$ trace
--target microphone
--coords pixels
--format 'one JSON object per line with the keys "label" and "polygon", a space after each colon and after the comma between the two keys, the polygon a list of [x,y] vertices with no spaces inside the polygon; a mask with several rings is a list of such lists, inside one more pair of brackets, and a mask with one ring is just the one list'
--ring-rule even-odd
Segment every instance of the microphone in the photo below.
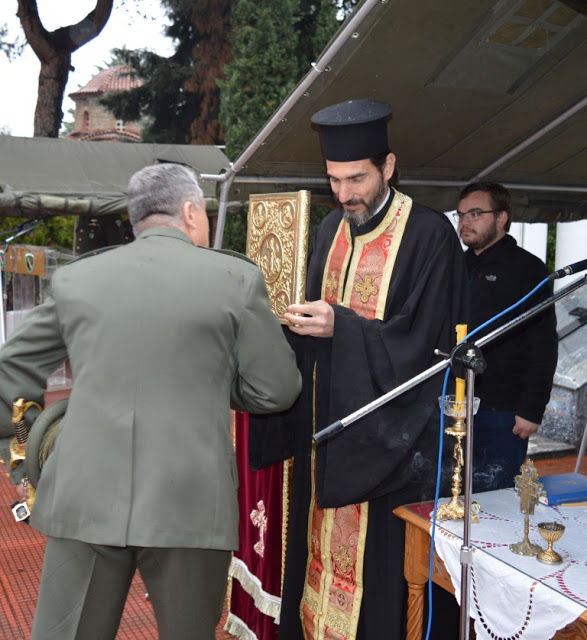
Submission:
{"label": "microphone", "polygon": [[549,276],[550,281],[574,274],[587,269],[587,259],[580,261],[564,267],[556,271]]}

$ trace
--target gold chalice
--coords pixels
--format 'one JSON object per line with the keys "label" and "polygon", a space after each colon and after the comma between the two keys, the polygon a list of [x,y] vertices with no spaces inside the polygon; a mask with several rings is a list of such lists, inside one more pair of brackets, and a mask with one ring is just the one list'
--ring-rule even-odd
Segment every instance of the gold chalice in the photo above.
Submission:
{"label": "gold chalice", "polygon": [[541,562],[547,564],[560,564],[563,560],[562,556],[553,550],[553,543],[560,539],[564,533],[565,530],[565,526],[556,522],[542,522],[537,525],[541,536],[548,542],[548,548],[542,551],[537,555],[537,559]]}

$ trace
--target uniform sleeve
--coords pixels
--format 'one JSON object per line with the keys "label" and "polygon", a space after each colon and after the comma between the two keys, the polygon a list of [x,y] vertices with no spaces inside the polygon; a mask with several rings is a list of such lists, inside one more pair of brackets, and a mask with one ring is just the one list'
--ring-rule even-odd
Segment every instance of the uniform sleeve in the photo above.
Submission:
{"label": "uniform sleeve", "polygon": [[259,269],[255,274],[248,293],[246,305],[239,326],[236,349],[238,368],[232,386],[232,406],[236,409],[253,413],[264,413],[281,411],[291,406],[299,394],[301,387],[301,379],[296,363],[295,355],[284,337],[279,321],[271,310],[263,277]]}
{"label": "uniform sleeve", "polygon": [[[0,389],[0,448],[7,464],[6,452],[8,444],[14,435],[12,420],[12,406],[14,401],[21,397],[28,401],[33,401],[43,406],[47,379],[65,360],[67,355],[60,331],[55,303],[52,298],[31,311],[16,331],[10,337],[0,350],[0,379],[2,383]],[[17,483],[20,479],[18,469],[12,473],[12,481]]]}

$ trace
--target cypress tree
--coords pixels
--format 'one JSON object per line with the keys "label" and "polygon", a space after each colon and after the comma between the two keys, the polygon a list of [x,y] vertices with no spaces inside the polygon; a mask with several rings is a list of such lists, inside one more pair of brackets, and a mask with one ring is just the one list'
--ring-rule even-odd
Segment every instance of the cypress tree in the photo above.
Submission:
{"label": "cypress tree", "polygon": [[252,0],[236,0],[233,7],[232,20],[232,45],[233,61],[225,67],[226,81],[219,81],[221,91],[220,120],[225,131],[226,153],[232,160],[240,153],[256,132],[268,119],[291,90],[298,78],[297,45],[297,34],[293,27],[298,16],[299,0],[275,0],[269,3]]}
{"label": "cypress tree", "polygon": [[[260,3],[253,0],[235,0],[233,9],[232,30],[232,43],[233,62],[225,67],[226,80],[219,82],[221,93],[220,121],[226,132],[226,154],[234,161],[296,85],[309,70],[311,62],[316,59],[337,28],[337,8],[331,0],[280,0],[270,3]],[[232,214],[227,218],[222,245],[244,253],[246,242],[246,212]]]}

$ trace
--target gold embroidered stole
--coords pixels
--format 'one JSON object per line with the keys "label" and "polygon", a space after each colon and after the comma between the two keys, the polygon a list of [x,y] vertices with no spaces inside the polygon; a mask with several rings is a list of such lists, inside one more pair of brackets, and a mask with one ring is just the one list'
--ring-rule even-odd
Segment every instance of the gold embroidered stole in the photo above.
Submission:
{"label": "gold embroidered stole", "polygon": [[[310,508],[308,532],[308,559],[304,591],[300,609],[305,640],[353,640],[356,636],[363,589],[363,562],[368,519],[368,502],[336,508],[321,509],[317,507],[315,489],[315,449],[312,453],[312,496]],[[322,299],[330,303],[349,307],[362,317],[382,320],[394,264],[411,208],[412,199],[396,191],[390,207],[381,223],[372,232],[354,238],[354,250],[348,222],[341,221],[330,249],[323,276]],[[315,396],[313,400],[315,422]]]}

